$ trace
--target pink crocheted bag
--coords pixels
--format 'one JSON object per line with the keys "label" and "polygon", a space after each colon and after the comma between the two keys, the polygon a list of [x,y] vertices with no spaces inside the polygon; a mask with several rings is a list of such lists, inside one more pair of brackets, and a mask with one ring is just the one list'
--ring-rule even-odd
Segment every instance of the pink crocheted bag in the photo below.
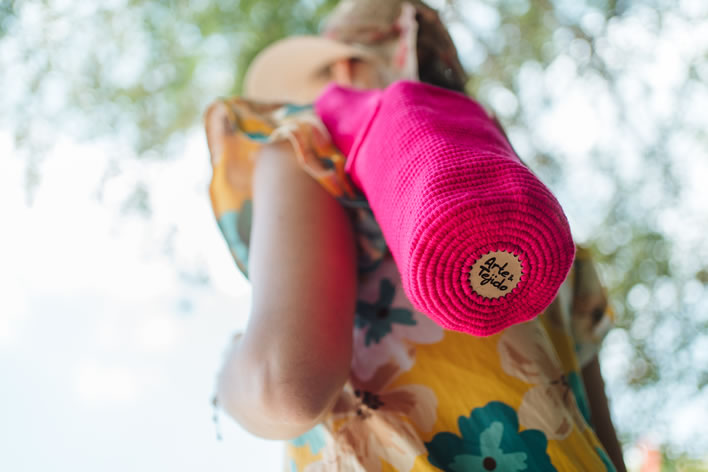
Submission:
{"label": "pink crocheted bag", "polygon": [[347,157],[346,171],[366,196],[401,275],[403,288],[416,309],[426,314],[444,328],[482,336],[492,335],[513,324],[533,319],[551,303],[570,269],[575,251],[568,223],[561,207],[548,188],[520,161],[501,131],[478,103],[462,94],[419,82],[399,81],[383,90],[363,91],[331,84],[316,101],[315,108],[337,145]]}

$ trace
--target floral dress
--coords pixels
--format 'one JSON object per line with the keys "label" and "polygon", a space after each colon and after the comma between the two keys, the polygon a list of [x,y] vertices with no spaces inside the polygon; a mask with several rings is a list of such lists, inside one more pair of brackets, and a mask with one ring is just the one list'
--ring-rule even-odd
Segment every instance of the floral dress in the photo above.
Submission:
{"label": "floral dress", "polygon": [[595,356],[601,341],[612,324],[612,316],[588,251],[579,247],[571,273],[546,311],[534,320],[513,326],[490,337],[477,337],[443,329],[413,307],[403,291],[399,273],[366,200],[344,172],[346,157],[333,146],[327,131],[311,107],[259,103],[238,98],[217,101],[207,112],[207,117],[217,104],[227,109],[227,134],[223,139],[221,156],[213,156],[214,170],[209,192],[216,219],[238,268],[247,279],[252,207],[251,181],[257,148],[266,142],[288,140],[293,144],[298,164],[346,208],[355,226],[358,257],[358,295],[353,332],[354,349],[350,376],[331,412],[322,423],[303,435],[287,442],[284,469],[288,472],[337,471],[377,472],[382,471],[611,471],[615,470],[592,428],[589,408],[580,369]]}

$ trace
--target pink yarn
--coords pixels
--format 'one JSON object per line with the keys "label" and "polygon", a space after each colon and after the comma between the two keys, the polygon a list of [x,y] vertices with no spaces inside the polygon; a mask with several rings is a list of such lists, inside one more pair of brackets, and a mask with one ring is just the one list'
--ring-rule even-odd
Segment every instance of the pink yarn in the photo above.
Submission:
{"label": "pink yarn", "polygon": [[[346,169],[353,181],[365,194],[401,274],[403,289],[415,307],[445,328],[481,336],[495,334],[508,326],[534,318],[551,303],[570,269],[576,251],[568,223],[561,207],[550,191],[518,158],[502,133],[479,104],[462,94],[419,82],[399,81],[383,90],[362,91],[331,84],[316,102],[315,109],[327,127],[335,143],[347,157]],[[514,288],[499,298],[482,296],[470,286],[470,270],[477,260],[493,251],[513,252],[524,272]]]}

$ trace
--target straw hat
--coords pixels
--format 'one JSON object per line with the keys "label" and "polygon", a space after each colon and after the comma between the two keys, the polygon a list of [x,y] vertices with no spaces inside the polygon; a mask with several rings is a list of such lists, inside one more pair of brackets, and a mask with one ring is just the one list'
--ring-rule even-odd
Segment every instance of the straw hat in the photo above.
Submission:
{"label": "straw hat", "polygon": [[442,52],[432,51],[430,55],[439,56],[447,75],[466,77],[457,57],[457,53],[446,29],[442,25],[436,12],[419,0],[342,0],[328,17],[320,35],[291,36],[275,42],[259,53],[251,63],[245,75],[243,95],[249,99],[272,101],[286,101],[298,103],[311,103],[331,80],[328,67],[338,60],[353,58],[373,63],[386,83],[405,79],[418,81],[418,24],[424,21],[432,27],[425,28],[433,38],[422,42]]}

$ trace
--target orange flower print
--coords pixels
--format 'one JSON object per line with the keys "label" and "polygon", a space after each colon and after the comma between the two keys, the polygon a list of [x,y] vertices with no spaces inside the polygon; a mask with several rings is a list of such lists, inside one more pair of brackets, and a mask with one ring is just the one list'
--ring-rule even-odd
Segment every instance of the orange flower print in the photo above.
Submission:
{"label": "orange flower print", "polygon": [[332,437],[323,451],[323,459],[306,467],[306,472],[337,471],[377,472],[381,470],[381,460],[388,462],[398,471],[405,472],[412,469],[416,456],[427,453],[425,446],[416,430],[430,432],[436,420],[437,399],[431,389],[422,385],[408,385],[392,388],[387,388],[401,371],[395,363],[391,362],[380,367],[369,381],[363,381],[353,375],[351,381],[346,385],[325,425]]}
{"label": "orange flower print", "polygon": [[587,425],[579,408],[568,377],[563,373],[560,362],[546,334],[538,321],[518,324],[507,329],[499,339],[498,346],[502,368],[508,374],[534,385],[524,396],[518,411],[519,421],[523,426],[543,431],[549,439],[563,439],[569,435],[574,425],[582,432]]}

